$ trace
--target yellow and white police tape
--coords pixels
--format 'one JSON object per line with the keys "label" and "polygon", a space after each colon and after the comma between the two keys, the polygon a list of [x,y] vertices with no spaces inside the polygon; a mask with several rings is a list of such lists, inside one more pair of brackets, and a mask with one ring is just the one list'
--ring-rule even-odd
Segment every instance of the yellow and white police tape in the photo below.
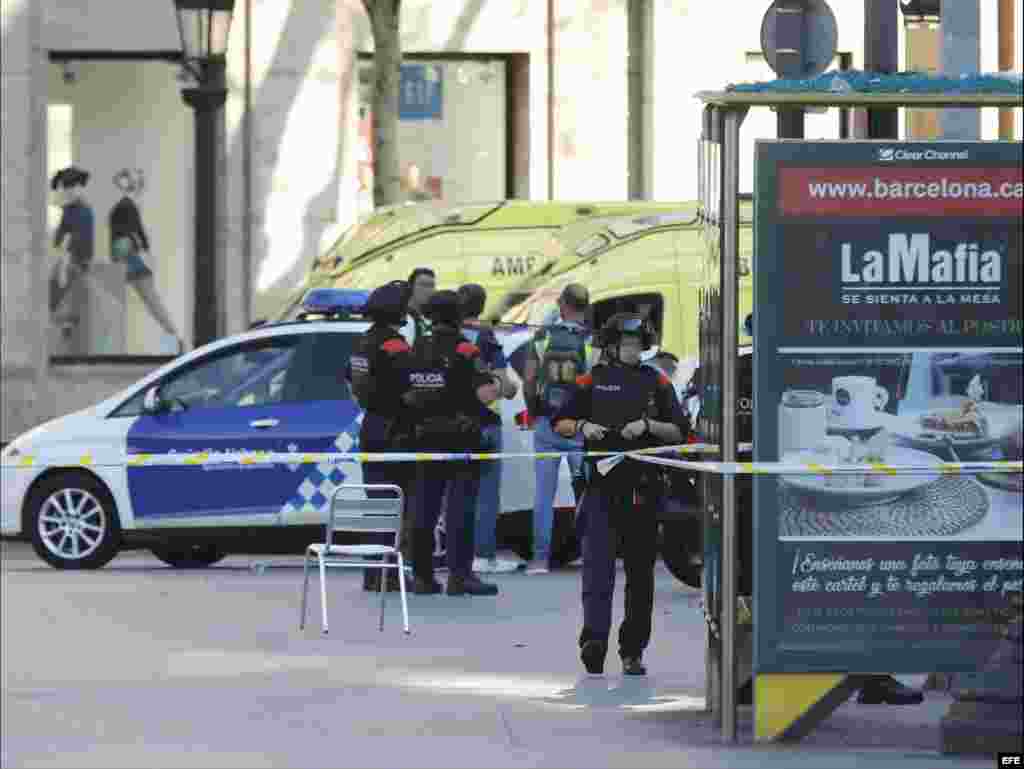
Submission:
{"label": "yellow and white police tape", "polygon": [[[615,456],[621,453],[612,451],[544,452],[393,452],[381,453],[359,452],[301,452],[233,451],[206,450],[197,452],[176,452],[153,454],[141,452],[111,455],[98,459],[90,453],[78,456],[62,453],[58,455],[23,453],[4,455],[3,466],[26,467],[60,465],[124,464],[131,467],[148,466],[198,466],[232,464],[248,465],[281,464],[289,465],[388,462],[467,461],[487,461],[513,459],[559,458],[563,456],[604,457]],[[718,449],[717,445],[697,443],[637,450],[636,454],[661,453],[693,454],[716,453]]]}
{"label": "yellow and white police tape", "polygon": [[[817,475],[877,473],[890,475],[931,473],[952,474],[999,473],[1023,473],[1024,465],[1021,461],[946,462],[929,465],[895,465],[880,463],[853,465],[827,465],[812,463],[698,461],[665,457],[717,453],[718,445],[697,443],[644,449],[631,452],[591,451],[567,452],[405,452],[383,453],[351,452],[227,452],[211,451],[160,454],[132,453],[101,457],[88,453],[76,457],[64,455],[7,454],[3,460],[3,466],[20,468],[60,466],[123,465],[130,467],[237,465],[283,465],[369,463],[373,462],[488,461],[519,459],[557,458],[573,455],[600,459],[598,469],[603,475],[626,458],[676,469],[724,475]],[[738,451],[750,452],[751,444],[739,444]]]}

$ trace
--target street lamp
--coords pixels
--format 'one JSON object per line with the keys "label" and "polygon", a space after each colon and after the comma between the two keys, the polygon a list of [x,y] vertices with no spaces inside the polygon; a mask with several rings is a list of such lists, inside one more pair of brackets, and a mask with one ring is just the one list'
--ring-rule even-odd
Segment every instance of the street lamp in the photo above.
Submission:
{"label": "street lamp", "polygon": [[199,346],[214,340],[218,334],[217,262],[218,142],[217,121],[226,99],[225,56],[235,0],[174,0],[177,21],[182,47],[182,64],[196,80],[197,86],[182,90],[183,101],[194,110],[195,125],[194,268],[195,290],[194,321],[194,345]]}

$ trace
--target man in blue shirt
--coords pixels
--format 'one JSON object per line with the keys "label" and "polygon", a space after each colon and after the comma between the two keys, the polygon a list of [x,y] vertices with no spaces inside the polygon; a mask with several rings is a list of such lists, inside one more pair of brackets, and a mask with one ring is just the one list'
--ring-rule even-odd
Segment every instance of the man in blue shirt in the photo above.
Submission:
{"label": "man in blue shirt", "polygon": [[[526,400],[532,416],[536,419],[534,433],[534,449],[538,452],[564,452],[572,473],[574,491],[578,496],[582,488],[583,464],[581,438],[561,436],[555,433],[549,420],[571,397],[577,387],[577,378],[589,372],[593,362],[591,334],[585,323],[585,314],[589,304],[589,293],[584,285],[570,282],[563,290],[558,302],[560,317],[556,322],[539,330],[529,348],[523,377]],[[553,504],[556,493],[561,462],[559,458],[539,458],[535,460],[535,497],[533,515],[533,556],[526,574],[545,574],[552,566],[554,522]]]}

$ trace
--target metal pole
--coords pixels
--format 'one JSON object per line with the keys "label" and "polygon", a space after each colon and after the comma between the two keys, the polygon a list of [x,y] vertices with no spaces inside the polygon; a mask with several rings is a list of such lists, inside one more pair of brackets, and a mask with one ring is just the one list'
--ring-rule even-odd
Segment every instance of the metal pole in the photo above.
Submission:
{"label": "metal pole", "polygon": [[183,99],[194,111],[195,121],[194,274],[195,286],[194,325],[194,346],[198,347],[214,340],[218,335],[217,234],[218,194],[217,131],[217,118],[226,98],[224,83],[225,63],[222,59],[210,61],[204,68],[202,80],[199,87],[183,90]]}
{"label": "metal pole", "polygon": [[[1012,71],[1014,66],[1015,52],[1014,42],[1015,32],[1015,15],[1014,0],[999,0],[998,13],[999,46],[998,51],[998,69],[1002,72]],[[1014,111],[1010,108],[1000,108],[999,113],[999,139],[1011,142],[1014,138]]]}
{"label": "metal pole", "polygon": [[[777,39],[776,64],[780,77],[797,78],[802,76],[802,67],[805,56],[804,46],[805,36],[805,15],[806,9],[804,0],[777,0],[774,7]],[[776,109],[778,138],[804,138],[805,132],[804,110],[800,108],[780,107]]]}
{"label": "metal pole", "polygon": [[243,204],[242,219],[243,223],[242,242],[243,307],[242,328],[248,328],[252,320],[252,310],[253,280],[252,276],[253,244],[252,230],[253,226],[252,153],[253,142],[252,105],[252,0],[245,0],[244,76],[243,139],[243,191],[242,200]]}
{"label": "metal pole", "polygon": [[555,131],[555,12],[554,4],[556,0],[547,0],[547,102],[547,133],[548,141],[547,174],[548,200],[553,200],[555,196],[555,157],[557,146]]}
{"label": "metal pole", "polygon": [[627,63],[627,151],[628,199],[641,200],[646,198],[646,182],[644,170],[646,143],[645,98],[647,49],[648,43],[646,31],[649,0],[628,0],[627,13],[628,40]]}
{"label": "metal pole", "polygon": [[[980,9],[978,0],[941,0],[941,65],[943,74],[953,76],[965,73],[978,72],[980,68]],[[940,113],[941,136],[946,139],[976,140],[980,138],[980,108],[945,108]]]}
{"label": "metal pole", "polygon": [[[897,3],[892,0],[865,0],[864,31],[865,70],[870,72],[895,73],[898,68],[898,28]],[[877,139],[898,139],[898,108],[873,108],[868,110],[868,138]]]}
{"label": "metal pole", "polygon": [[[722,220],[723,246],[721,262],[722,312],[721,358],[722,362],[722,414],[721,457],[724,462],[736,462],[737,343],[738,329],[738,288],[737,273],[739,233],[739,151],[740,127],[746,113],[746,109],[728,109],[724,115]],[[736,651],[737,527],[735,476],[725,474],[723,478],[722,539],[722,604],[721,623],[722,645],[722,737],[728,742],[735,742],[737,731]]]}

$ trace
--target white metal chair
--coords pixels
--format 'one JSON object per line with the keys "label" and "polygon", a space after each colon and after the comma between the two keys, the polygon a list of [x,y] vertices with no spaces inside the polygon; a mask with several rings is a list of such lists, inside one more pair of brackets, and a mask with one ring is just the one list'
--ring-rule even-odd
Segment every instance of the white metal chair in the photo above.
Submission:
{"label": "white metal chair", "polygon": [[[328,634],[326,571],[327,567],[381,569],[380,589],[381,603],[380,630],[383,631],[387,587],[386,569],[397,569],[398,573],[405,634],[410,634],[405,579],[406,568],[399,547],[399,537],[405,501],[402,489],[398,485],[382,484],[342,484],[332,495],[324,542],[310,544],[305,551],[300,630],[305,626],[310,565],[315,563],[319,566],[322,619],[322,633]],[[333,542],[335,533],[393,533],[395,538],[393,545],[362,544],[356,545],[338,545]],[[367,492],[389,492],[391,496],[380,498],[370,498]],[[338,498],[347,492],[351,498],[340,503]],[[379,556],[381,560],[362,560],[367,556]],[[395,556],[396,562],[387,561],[388,556]],[[351,492],[359,492],[358,498]]]}

